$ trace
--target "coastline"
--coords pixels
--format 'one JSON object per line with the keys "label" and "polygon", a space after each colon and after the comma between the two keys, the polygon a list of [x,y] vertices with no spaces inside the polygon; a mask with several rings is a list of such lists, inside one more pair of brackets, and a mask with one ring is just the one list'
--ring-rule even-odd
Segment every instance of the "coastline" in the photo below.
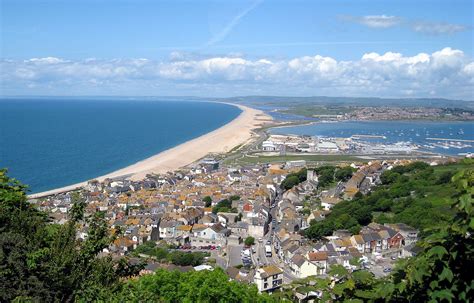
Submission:
{"label": "coastline", "polygon": [[[107,178],[116,178],[125,176],[133,180],[140,180],[146,177],[147,174],[156,173],[164,173],[182,168],[204,157],[210,153],[224,153],[241,144],[245,144],[251,140],[255,135],[253,131],[272,119],[271,117],[260,110],[233,103],[217,102],[235,106],[243,111],[234,119],[221,127],[199,137],[195,138],[126,167],[92,179],[102,181]],[[74,190],[82,187],[86,185],[88,181],[78,183],[34,194],[28,195],[29,198],[38,198],[65,192]]]}

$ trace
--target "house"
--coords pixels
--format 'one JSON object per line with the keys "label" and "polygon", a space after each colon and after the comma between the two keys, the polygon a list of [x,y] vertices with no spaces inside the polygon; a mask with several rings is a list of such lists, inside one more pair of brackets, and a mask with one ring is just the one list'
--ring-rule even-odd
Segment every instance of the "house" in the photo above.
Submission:
{"label": "house", "polygon": [[365,253],[369,253],[380,252],[382,251],[382,239],[378,233],[374,232],[363,232],[365,233],[361,233],[361,235],[364,241],[365,251]]}
{"label": "house", "polygon": [[418,230],[410,226],[403,223],[398,223],[396,224],[387,224],[385,225],[391,228],[392,228],[400,233],[403,237],[402,245],[407,245],[405,246],[411,245],[416,243],[418,239]]}
{"label": "house", "polygon": [[254,282],[257,286],[258,291],[261,292],[267,291],[271,292],[271,291],[275,290],[281,286],[283,282],[283,271],[279,267],[272,265],[262,267],[257,269],[254,277]]}
{"label": "house", "polygon": [[163,239],[173,239],[177,236],[176,230],[177,226],[181,225],[185,225],[181,222],[173,220],[168,220],[170,221],[161,221],[159,226],[160,238]]}
{"label": "house", "polygon": [[353,246],[361,253],[365,253],[365,242],[361,235],[354,235],[350,237],[350,240]]}
{"label": "house", "polygon": [[335,205],[341,201],[341,199],[337,197],[327,196],[323,196],[325,197],[321,197],[321,208],[322,206],[324,210],[328,211],[332,209],[334,205]]}
{"label": "house", "polygon": [[307,217],[306,221],[309,226],[311,222],[313,220],[315,220],[317,222],[324,220],[327,213],[327,211],[316,210],[312,212],[311,212],[309,216]]}
{"label": "house", "polygon": [[318,272],[320,272],[320,269],[316,263],[311,262],[304,256],[300,254],[295,254],[297,255],[294,255],[290,262],[290,268],[295,276],[299,278],[305,278],[311,276],[318,275]]}
{"label": "house", "polygon": [[176,239],[179,244],[183,244],[188,242],[191,234],[192,226],[190,225],[180,225],[176,227]]}
{"label": "house", "polygon": [[135,248],[135,244],[130,238],[126,237],[119,237],[121,238],[117,238],[113,243],[113,246],[117,249],[123,252],[122,254],[131,250]]}
{"label": "house", "polygon": [[219,223],[209,226],[194,226],[193,228],[191,238],[190,236],[191,245],[198,247],[207,246],[212,245],[210,246],[224,247],[227,243],[227,238],[230,234],[230,230],[225,228],[224,226]]}
{"label": "house", "polygon": [[249,220],[247,220],[248,226],[248,235],[253,237],[256,238],[260,238],[264,236],[268,231],[268,222],[266,219],[256,218],[252,218]]}
{"label": "house", "polygon": [[324,251],[319,251],[321,252],[312,252],[308,253],[308,258],[309,262],[310,262],[317,266],[316,275],[325,275],[328,269],[328,252]]}
{"label": "house", "polygon": [[230,223],[227,227],[231,230],[232,234],[239,236],[242,238],[243,238],[247,237],[248,233],[248,223],[240,221],[235,223]]}
{"label": "house", "polygon": [[225,270],[230,279],[233,280],[243,283],[247,283],[248,284],[252,283],[254,279],[255,271],[253,270],[248,270],[244,268],[240,268],[240,269],[233,267],[229,267]]}
{"label": "house", "polygon": [[206,214],[199,220],[200,225],[201,224],[208,225],[208,226],[212,225],[217,222],[218,219],[216,214],[210,213]]}

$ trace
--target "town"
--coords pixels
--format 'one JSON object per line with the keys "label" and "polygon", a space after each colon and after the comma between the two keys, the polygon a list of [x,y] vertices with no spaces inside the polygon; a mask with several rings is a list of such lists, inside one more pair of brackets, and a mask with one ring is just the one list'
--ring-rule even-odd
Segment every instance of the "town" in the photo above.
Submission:
{"label": "town", "polygon": [[[255,283],[260,292],[271,292],[295,280],[312,276],[327,277],[330,267],[337,264],[349,270],[367,269],[377,277],[388,275],[397,259],[415,255],[419,230],[405,224],[380,224],[372,222],[355,233],[344,229],[335,230],[331,235],[317,240],[305,238],[304,231],[314,222],[323,221],[333,207],[342,201],[350,201],[359,195],[368,193],[381,182],[380,178],[383,172],[409,163],[413,160],[392,160],[344,163],[340,163],[333,167],[320,167],[308,164],[304,161],[289,161],[285,163],[257,164],[242,166],[223,165],[216,158],[208,157],[182,170],[160,175],[148,175],[146,179],[139,181],[131,181],[126,178],[108,179],[101,183],[91,179],[83,189],[30,200],[43,211],[49,213],[54,223],[65,224],[74,201],[81,199],[86,202],[86,213],[103,212],[108,222],[111,234],[115,234],[115,241],[103,253],[119,257],[124,256],[136,262],[146,262],[141,274],[152,273],[158,268],[175,269],[182,271],[211,270],[216,267],[224,268],[230,279],[245,283]],[[191,262],[161,259],[149,252],[158,248],[165,252],[183,257],[197,255],[196,259],[190,258]],[[82,240],[88,237],[88,225],[83,225],[77,237]],[[447,159],[442,159],[428,163],[434,166]],[[264,141],[262,148],[268,148],[268,141]],[[330,181],[326,171],[331,171]]]}

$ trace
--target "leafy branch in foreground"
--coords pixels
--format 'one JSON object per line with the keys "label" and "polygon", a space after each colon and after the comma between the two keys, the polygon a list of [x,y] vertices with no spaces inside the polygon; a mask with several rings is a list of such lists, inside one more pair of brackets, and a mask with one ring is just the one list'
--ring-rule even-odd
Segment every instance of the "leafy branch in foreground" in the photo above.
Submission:
{"label": "leafy branch in foreground", "polygon": [[[112,240],[103,213],[96,213],[84,220],[85,203],[79,195],[72,196],[74,204],[69,215],[69,221],[63,225],[51,224],[48,216],[29,203],[25,193],[26,187],[17,181],[7,176],[7,170],[0,170],[0,301],[24,300],[54,302],[70,302],[75,300],[78,296],[91,299],[97,298],[101,293],[108,292],[120,285],[120,277],[135,275],[141,267],[133,267],[123,260],[114,261],[109,257],[99,257],[99,253],[110,244]],[[88,238],[82,242],[76,238],[76,225],[88,225]]]}

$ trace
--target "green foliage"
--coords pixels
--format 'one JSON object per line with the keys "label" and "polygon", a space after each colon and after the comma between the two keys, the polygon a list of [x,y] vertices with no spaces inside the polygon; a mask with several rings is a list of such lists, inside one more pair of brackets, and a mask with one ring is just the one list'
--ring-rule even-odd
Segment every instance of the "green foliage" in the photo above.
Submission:
{"label": "green foliage", "polygon": [[350,166],[345,166],[347,167],[338,168],[334,174],[334,177],[336,181],[342,181],[344,182],[350,179],[351,178],[354,171]]}
{"label": "green foliage", "polygon": [[[313,239],[320,239],[325,236],[331,235],[335,229],[347,229],[354,233],[364,226],[373,221],[381,223],[405,223],[421,230],[431,227],[446,224],[454,213],[449,207],[454,201],[453,197],[458,193],[452,182],[440,183],[440,175],[448,173],[453,174],[461,166],[440,166],[433,168],[425,163],[415,162],[406,166],[397,166],[390,171],[386,171],[381,175],[383,184],[375,188],[372,192],[365,196],[357,194],[352,201],[343,201],[334,206],[325,220],[311,223],[310,227],[306,230],[306,236]],[[468,164],[461,167],[469,167]],[[375,218],[374,213],[378,214]]]}
{"label": "green foliage", "polygon": [[249,236],[245,239],[244,244],[247,246],[251,246],[255,244],[255,238],[251,236]]}
{"label": "green foliage", "polygon": [[[469,167],[454,175],[449,185],[455,189],[452,207],[453,216],[444,224],[430,227],[427,237],[418,243],[423,250],[414,257],[400,261],[392,275],[384,279],[375,279],[372,274],[365,271],[357,271],[350,273],[339,266],[331,268],[330,275],[337,278],[337,283],[332,287],[327,287],[319,282],[319,289],[337,301],[354,302],[470,302],[474,295],[473,287],[472,262],[474,258],[474,242],[472,238],[474,234],[474,168]],[[427,176],[413,170],[398,169],[403,174],[409,173],[414,175]],[[412,166],[424,171],[428,171],[426,166]],[[438,178],[432,178],[431,182],[437,183]]]}
{"label": "green foliage", "polygon": [[297,176],[288,176],[281,184],[281,188],[285,190],[291,189],[292,188],[296,185],[299,184],[299,180]]}
{"label": "green foliage", "polygon": [[285,190],[291,189],[291,188],[300,183],[306,181],[307,175],[307,171],[305,167],[297,172],[288,174],[285,179],[280,185],[281,188]]}
{"label": "green foliage", "polygon": [[133,255],[138,256],[142,254],[153,257],[158,261],[163,262],[170,262],[176,265],[183,266],[196,266],[200,265],[204,262],[204,258],[209,256],[209,253],[203,252],[195,252],[172,250],[170,251],[168,248],[156,246],[154,242],[147,242],[141,245],[140,245],[133,251]]}
{"label": "green foliage", "polygon": [[181,266],[197,266],[202,264],[204,260],[205,257],[209,256],[209,254],[204,252],[187,252],[177,251],[173,251],[168,254],[167,259],[167,260],[176,265]]}
{"label": "green foliage", "polygon": [[229,197],[230,202],[231,201],[235,201],[240,200],[240,196],[237,195],[233,195]]}
{"label": "green foliage", "polygon": [[330,184],[334,182],[334,176],[336,169],[336,167],[332,166],[322,166],[317,168],[316,167],[315,171],[318,175],[319,187],[324,188],[330,185]]}
{"label": "green foliage", "polygon": [[215,215],[216,214],[219,212],[225,212],[236,213],[238,212],[236,208],[232,208],[232,201],[235,201],[240,199],[240,197],[236,195],[232,195],[234,196],[230,196],[228,199],[224,199],[220,201],[213,207],[212,211]]}
{"label": "green foliage", "polygon": [[274,302],[274,300],[267,295],[259,295],[256,287],[234,282],[228,282],[228,276],[220,269],[218,268],[212,271],[205,271],[181,273],[177,271],[171,271],[159,270],[153,275],[146,275],[137,280],[132,280],[126,283],[121,292],[110,298],[112,302]]}
{"label": "green foliage", "polygon": [[142,244],[136,247],[136,249],[132,251],[133,255],[137,256],[140,254],[142,254],[154,257],[158,260],[163,260],[167,258],[169,250],[165,247],[158,247],[154,242],[150,241]]}
{"label": "green foliage", "polygon": [[235,223],[241,221],[242,221],[243,214],[241,213],[239,213],[236,217],[235,215],[234,222]]}
{"label": "green foliage", "polygon": [[[63,226],[50,224],[48,216],[38,210],[28,202],[25,192],[26,188],[17,181],[8,177],[6,170],[0,170],[0,301],[45,301],[49,302],[64,301],[71,301],[78,296],[85,297],[115,288],[119,283],[120,277],[135,274],[140,268],[127,266],[123,261],[114,261],[110,258],[97,258],[98,253],[108,246],[111,240],[109,236],[107,226],[102,214],[98,213],[84,221],[83,216],[84,204],[80,196],[73,196],[74,205],[70,214],[70,220]],[[88,237],[84,242],[76,241],[76,224],[89,224]]]}
{"label": "green foliage", "polygon": [[205,207],[210,207],[212,204],[212,198],[209,196],[207,196],[203,198],[202,201],[205,202]]}
{"label": "green foliage", "polygon": [[458,190],[456,201],[453,206],[457,213],[449,225],[433,228],[429,236],[420,243],[423,250],[420,254],[404,263],[398,270],[394,280],[396,284],[394,295],[400,296],[409,301],[415,301],[438,302],[442,301],[453,302],[467,302],[474,297],[472,273],[472,260],[474,260],[474,242],[472,238],[474,231],[474,169],[470,168],[459,172],[453,177],[453,181]]}
{"label": "green foliage", "polygon": [[438,178],[437,180],[437,184],[445,184],[450,182],[453,175],[454,175],[452,171],[446,171],[442,173],[441,173]]}

